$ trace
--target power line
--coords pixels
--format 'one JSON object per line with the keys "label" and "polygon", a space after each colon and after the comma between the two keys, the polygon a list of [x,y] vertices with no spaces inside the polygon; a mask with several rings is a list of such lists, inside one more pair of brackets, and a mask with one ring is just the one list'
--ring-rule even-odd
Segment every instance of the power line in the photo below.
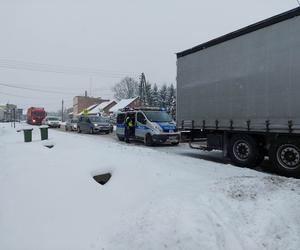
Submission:
{"label": "power line", "polygon": [[66,95],[64,94],[71,95],[76,95],[75,93],[59,91],[51,90],[46,90],[37,88],[25,87],[20,86],[12,84],[8,84],[0,82],[0,86],[4,86],[6,87],[19,89],[31,91],[46,93],[51,94],[61,94]]}
{"label": "power line", "polygon": [[78,67],[67,66],[47,64],[21,61],[5,59],[0,59],[0,67],[4,68],[13,69],[17,69],[33,71],[42,72],[46,72],[62,74],[77,75],[96,75],[104,77],[113,78],[117,78],[124,77],[124,75],[136,75],[136,73],[132,72],[126,72],[110,70],[97,69]]}
{"label": "power line", "polygon": [[49,101],[45,98],[33,97],[26,96],[13,94],[5,92],[0,91],[0,94],[3,95],[13,97],[22,98],[34,100],[38,99],[39,100],[43,100],[48,103],[57,103],[57,101],[52,101],[54,100]]}

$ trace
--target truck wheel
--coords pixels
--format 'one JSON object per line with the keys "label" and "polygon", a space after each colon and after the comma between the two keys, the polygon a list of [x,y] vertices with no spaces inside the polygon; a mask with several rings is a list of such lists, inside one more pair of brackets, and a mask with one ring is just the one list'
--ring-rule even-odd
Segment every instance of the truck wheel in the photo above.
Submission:
{"label": "truck wheel", "polygon": [[300,176],[300,144],[297,140],[293,139],[283,138],[279,138],[272,146],[271,144],[270,153],[270,158],[271,160],[274,164],[275,170],[279,173],[288,176]]}
{"label": "truck wheel", "polygon": [[77,132],[80,133],[81,133],[81,130],[79,126],[77,128]]}
{"label": "truck wheel", "polygon": [[144,142],[146,146],[153,146],[153,140],[151,134],[146,134],[144,141]]}
{"label": "truck wheel", "polygon": [[260,156],[259,152],[258,151],[258,146],[256,142],[251,136],[245,135],[235,135],[231,138],[228,152],[230,157],[230,158],[235,165],[242,167],[248,167],[252,168],[256,166],[257,166]]}

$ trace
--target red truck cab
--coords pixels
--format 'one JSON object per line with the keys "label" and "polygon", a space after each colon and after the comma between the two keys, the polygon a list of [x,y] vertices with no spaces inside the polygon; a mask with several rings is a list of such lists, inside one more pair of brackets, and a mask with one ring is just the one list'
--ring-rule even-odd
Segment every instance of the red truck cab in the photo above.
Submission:
{"label": "red truck cab", "polygon": [[40,125],[42,124],[42,120],[46,117],[46,113],[44,109],[45,108],[31,107],[27,110],[27,123],[33,125]]}

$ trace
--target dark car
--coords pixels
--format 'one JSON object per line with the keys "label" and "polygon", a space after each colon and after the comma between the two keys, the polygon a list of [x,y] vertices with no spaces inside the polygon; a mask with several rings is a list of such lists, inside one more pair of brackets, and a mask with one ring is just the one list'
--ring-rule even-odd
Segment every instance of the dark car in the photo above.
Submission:
{"label": "dark car", "polygon": [[66,131],[77,131],[77,127],[78,119],[72,118],[74,119],[70,119],[66,121],[65,128]]}
{"label": "dark car", "polygon": [[83,132],[92,134],[97,133],[103,132],[107,134],[111,133],[113,131],[113,127],[109,120],[104,118],[100,116],[82,116],[78,118],[77,129],[78,133],[79,133]]}

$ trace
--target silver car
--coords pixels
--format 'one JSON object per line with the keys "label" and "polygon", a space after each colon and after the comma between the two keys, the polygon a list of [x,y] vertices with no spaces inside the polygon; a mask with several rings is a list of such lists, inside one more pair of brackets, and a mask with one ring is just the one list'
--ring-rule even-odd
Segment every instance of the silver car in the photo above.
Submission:
{"label": "silver car", "polygon": [[75,119],[70,119],[66,121],[65,128],[66,131],[77,131],[77,125],[78,119],[74,118]]}

